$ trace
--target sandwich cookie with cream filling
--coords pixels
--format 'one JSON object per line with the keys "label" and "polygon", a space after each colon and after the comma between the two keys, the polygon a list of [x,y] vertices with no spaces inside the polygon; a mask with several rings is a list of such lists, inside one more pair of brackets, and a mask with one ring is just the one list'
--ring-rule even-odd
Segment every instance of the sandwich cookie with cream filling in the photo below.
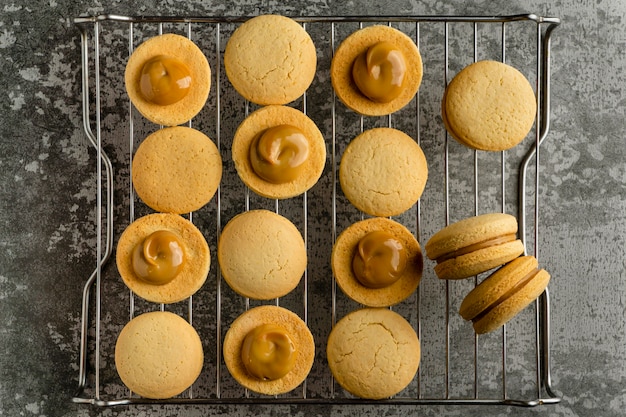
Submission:
{"label": "sandwich cookie with cream filling", "polygon": [[472,321],[476,333],[481,334],[487,333],[497,329],[509,321],[537,298],[546,288],[550,279],[550,274],[543,269],[539,269],[537,259],[532,256],[522,256],[505,265],[492,274],[472,290],[464,299],[460,307],[459,313],[465,320]]}
{"label": "sandwich cookie with cream filling", "polygon": [[473,276],[505,264],[519,256],[524,252],[524,245],[516,236],[518,225],[515,216],[503,213],[490,213],[464,219],[449,225],[433,235],[425,245],[425,251],[428,258],[437,262],[434,271],[440,279],[461,279]]}

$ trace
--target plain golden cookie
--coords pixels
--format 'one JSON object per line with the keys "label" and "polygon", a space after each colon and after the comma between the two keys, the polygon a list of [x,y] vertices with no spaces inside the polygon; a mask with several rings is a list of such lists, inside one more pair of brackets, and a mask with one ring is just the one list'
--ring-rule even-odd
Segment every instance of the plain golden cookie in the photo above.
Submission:
{"label": "plain golden cookie", "polygon": [[[128,226],[121,235],[117,245],[116,258],[117,267],[122,279],[128,288],[138,296],[149,301],[159,303],[174,303],[185,299],[197,292],[206,281],[210,266],[210,259],[209,246],[199,229],[188,220],[176,214],[154,213],[137,219]],[[154,232],[161,230],[172,231],[181,238],[185,259],[184,267],[173,280],[166,284],[160,285],[149,284],[138,277],[132,266],[132,254],[135,247],[143,242],[145,238]]]}
{"label": "plain golden cookie", "polygon": [[[164,34],[149,39],[138,46],[129,57],[125,72],[125,84],[128,95],[137,110],[146,118],[154,123],[166,126],[175,126],[187,122],[197,115],[204,106],[209,94],[211,83],[211,72],[209,64],[203,52],[190,40],[180,35],[174,34]],[[156,56],[166,56],[175,58],[183,63],[189,70],[192,80],[192,85],[187,95],[179,101],[168,105],[161,105],[150,102],[142,95],[140,87],[140,80],[144,64]]]}
{"label": "plain golden cookie", "polygon": [[[232,158],[239,176],[244,183],[252,190],[263,197],[281,199],[289,198],[302,194],[316,184],[322,174],[326,160],[326,146],[323,136],[314,122],[302,112],[293,108],[285,106],[267,106],[259,109],[249,115],[240,125],[234,135],[232,147]],[[257,136],[261,134],[267,129],[281,125],[288,125],[293,126],[301,130],[307,138],[309,145],[309,154],[301,175],[289,182],[283,183],[274,183],[266,181],[255,173],[249,157],[250,147]]]}
{"label": "plain golden cookie", "polygon": [[[333,247],[331,258],[332,269],[337,283],[344,293],[353,300],[364,305],[372,307],[384,307],[396,304],[410,296],[417,288],[421,280],[423,265],[423,258],[419,244],[411,232],[401,224],[386,218],[371,218],[353,224],[342,232],[338,237]],[[375,289],[367,287],[360,283],[353,272],[352,261],[354,254],[360,239],[372,231],[385,231],[400,241],[407,252],[407,266],[401,277],[396,282],[389,286]]]}
{"label": "plain golden cookie", "polygon": [[514,147],[524,139],[532,128],[536,115],[536,98],[531,85],[522,73],[514,67],[495,61],[479,61],[462,69],[447,86],[442,102],[442,117],[446,128],[452,137],[470,148],[489,151],[500,151]]}
{"label": "plain golden cookie", "polygon": [[[315,345],[313,337],[305,322],[296,314],[282,307],[266,305],[253,308],[239,316],[231,325],[225,336],[223,346],[223,354],[225,363],[232,376],[244,387],[261,394],[274,395],[285,393],[294,389],[305,380],[311,369],[315,354]],[[292,370],[284,376],[275,380],[261,380],[248,374],[241,357],[241,351],[244,339],[250,331],[263,324],[275,324],[285,329],[293,342],[297,353],[296,361]]]}
{"label": "plain golden cookie", "polygon": [[233,217],[223,229],[218,242],[218,259],[223,277],[233,290],[243,296],[255,299],[265,300],[280,297],[292,291],[299,283],[307,265],[307,255],[302,235],[291,221],[281,215],[265,210],[252,210]]}
{"label": "plain golden cookie", "polygon": [[413,380],[420,363],[420,342],[412,326],[399,314],[384,308],[364,308],[350,313],[340,320],[330,333],[327,344],[327,357],[330,369],[337,382],[347,391],[356,396],[367,399],[383,399],[399,393]]}
{"label": "plain golden cookie", "polygon": [[438,277],[442,279],[462,279],[476,275],[502,265],[521,255],[524,251],[524,245],[516,236],[518,228],[517,220],[514,216],[503,213],[489,213],[470,217],[450,224],[433,235],[426,243],[425,250],[427,257],[437,262],[434,269]]}
{"label": "plain golden cookie", "polygon": [[544,291],[550,281],[550,274],[543,269],[539,269],[537,259],[532,256],[521,256],[503,266],[493,273],[472,290],[462,301],[459,311],[460,315],[466,320],[471,320],[476,333],[481,334],[487,333],[497,329],[509,321],[530,304]]}
{"label": "plain golden cookie", "polygon": [[143,397],[153,399],[166,399],[180,394],[194,383],[201,372],[204,358],[202,345],[199,335],[189,323],[179,316],[170,312],[156,311],[137,316],[124,327],[118,337],[115,348],[115,365],[122,382],[133,392]]}
{"label": "plain golden cookie", "polygon": [[132,181],[137,194],[145,204],[157,211],[182,214],[191,212],[199,209],[209,202],[214,195],[220,183],[222,174],[222,159],[214,142],[200,131],[187,127],[177,126],[158,130],[150,135],[139,145],[132,162]]}
{"label": "plain golden cookie", "polygon": [[423,152],[417,142],[401,131],[390,128],[375,128],[364,132],[351,141],[342,155],[339,171],[339,178],[342,191],[350,202],[358,209],[373,216],[389,217],[403,213],[418,201],[425,187],[428,175],[427,161]]}
{"label": "plain golden cookie", "polygon": [[[349,108],[358,113],[369,116],[378,116],[390,114],[406,106],[413,98],[417,92],[421,83],[423,71],[421,55],[414,41],[402,32],[389,26],[375,25],[358,30],[344,40],[336,50],[331,63],[331,83],[339,99]],[[405,76],[404,89],[399,96],[387,103],[379,103],[371,100],[360,92],[352,77],[352,67],[356,58],[377,43],[383,41],[390,42],[401,50],[406,62],[407,71]]]}
{"label": "plain golden cookie", "polygon": [[301,25],[289,18],[277,15],[261,15],[247,21],[235,30],[225,47],[224,64],[227,76],[233,86],[245,99],[260,105],[286,104],[302,96],[313,80],[317,65],[316,49],[311,38]]}

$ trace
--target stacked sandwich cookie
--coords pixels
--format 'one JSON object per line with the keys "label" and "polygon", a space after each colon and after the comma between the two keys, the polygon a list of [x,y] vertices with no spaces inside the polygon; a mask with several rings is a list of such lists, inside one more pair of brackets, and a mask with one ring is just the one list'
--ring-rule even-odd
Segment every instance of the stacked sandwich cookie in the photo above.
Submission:
{"label": "stacked sandwich cookie", "polygon": [[547,286],[551,276],[544,270],[538,268],[536,259],[531,256],[521,256],[525,250],[522,242],[516,237],[517,229],[517,220],[513,216],[502,213],[491,213],[464,219],[449,225],[433,235],[425,245],[426,256],[436,261],[435,271],[440,279],[464,279],[499,267],[467,295],[460,308],[460,314],[464,319],[472,321],[476,333],[485,333],[495,330],[510,320],[539,296]]}

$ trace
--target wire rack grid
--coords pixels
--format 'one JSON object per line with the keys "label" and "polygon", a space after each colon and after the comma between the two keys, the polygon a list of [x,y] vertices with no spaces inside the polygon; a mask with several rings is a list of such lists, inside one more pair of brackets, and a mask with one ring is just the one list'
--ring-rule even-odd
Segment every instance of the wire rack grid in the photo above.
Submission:
{"label": "wire rack grid", "polygon": [[[111,14],[74,19],[81,33],[83,121],[86,138],[95,151],[96,205],[96,267],[84,284],[78,386],[74,401],[102,406],[155,403],[210,404],[241,403],[334,404],[499,404],[530,406],[560,402],[552,387],[550,368],[550,305],[548,289],[524,314],[496,334],[479,338],[455,314],[462,296],[485,277],[480,276],[464,284],[438,282],[426,263],[421,286],[408,300],[392,308],[413,324],[422,344],[422,362],[414,381],[399,395],[378,402],[354,398],[339,387],[328,370],[324,355],[325,340],[334,323],[357,306],[338,290],[329,265],[330,248],[339,233],[350,224],[364,218],[344,197],[338,183],[338,166],[343,149],[354,136],[370,127],[387,126],[405,130],[422,146],[429,162],[429,180],[423,196],[413,208],[395,219],[410,228],[422,244],[435,231],[457,219],[489,211],[516,213],[526,251],[538,257],[540,244],[541,146],[549,132],[550,88],[550,38],[560,19],[533,15],[499,16],[472,16],[294,17],[311,35],[318,49],[318,71],[310,90],[292,104],[316,121],[328,142],[327,166],[317,186],[299,197],[282,201],[259,198],[240,183],[230,160],[230,141],[238,123],[257,107],[236,95],[224,74],[222,56],[229,34],[249,17],[203,17],[123,16]],[[135,111],[123,89],[123,71],[126,59],[143,39],[166,32],[182,33],[197,43],[206,54],[213,71],[213,90],[205,109],[187,125],[208,133],[215,141],[224,159],[224,178],[208,207],[187,215],[206,235],[214,256],[222,226],[238,212],[263,207],[289,217],[304,235],[309,263],[299,287],[290,295],[272,302],[297,312],[310,327],[316,339],[316,362],[307,380],[292,393],[270,397],[257,395],[240,388],[224,368],[220,345],[229,323],[242,312],[260,303],[237,296],[223,282],[217,261],[213,258],[210,278],[199,293],[174,306],[149,304],[124,289],[110,261],[117,236],[126,225],[149,211],[136,197],[129,177],[133,152],[142,139],[155,128]],[[451,141],[440,120],[440,99],[447,83],[463,66],[481,59],[497,59],[518,67],[535,85],[538,106],[534,131],[516,149],[493,154],[469,150]],[[397,27],[415,40],[424,61],[424,78],[419,93],[405,109],[386,117],[368,118],[351,113],[336,99],[329,82],[329,65],[336,47],[350,33],[371,23]],[[116,375],[112,361],[115,336],[130,317],[156,309],[174,311],[189,320],[203,337],[206,364],[198,381],[182,395],[166,400],[146,400],[128,391]]]}

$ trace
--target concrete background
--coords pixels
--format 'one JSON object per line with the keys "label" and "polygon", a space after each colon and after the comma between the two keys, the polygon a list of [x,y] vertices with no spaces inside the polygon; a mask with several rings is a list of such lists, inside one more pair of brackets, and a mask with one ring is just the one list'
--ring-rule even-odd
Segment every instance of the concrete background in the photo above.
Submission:
{"label": "concrete background", "polygon": [[[542,413],[557,416],[622,416],[626,407],[625,251],[626,173],[624,140],[626,4],[612,1],[483,1],[467,4],[462,1],[277,1],[213,3],[198,1],[165,1],[156,6],[149,1],[86,1],[79,5],[70,0],[24,2],[4,0],[0,4],[0,190],[0,415],[9,416],[268,415],[335,415],[512,416]],[[530,12],[563,19],[553,38],[551,133],[545,147],[540,206],[540,261],[551,273],[552,382],[563,402],[530,409],[504,406],[493,407],[365,405],[354,406],[238,405],[200,406],[134,406],[103,409],[70,403],[76,387],[82,287],[94,264],[95,154],[88,147],[82,130],[80,88],[80,38],[72,17],[104,13],[166,15],[253,15],[273,12],[287,15],[396,14],[406,15],[509,14]],[[105,83],[106,137],[115,143],[107,148],[122,165],[118,134],[124,121],[124,92],[113,76]],[[328,173],[310,197],[310,216],[321,218],[310,230],[312,243],[326,226]],[[241,102],[233,93],[224,92],[225,133],[235,126]],[[105,274],[111,312],[125,295],[110,267]],[[104,344],[108,348],[123,322],[112,312],[103,321]],[[513,366],[527,367],[529,352],[512,346],[508,355]],[[111,386],[105,394],[116,395],[115,371],[105,355],[103,377]],[[324,389],[323,357],[312,376],[311,392]],[[356,214],[340,199],[339,228],[353,220]],[[242,201],[224,199],[225,220],[242,209]],[[113,71],[120,66],[122,53],[103,57],[105,71]],[[427,188],[425,207],[437,206],[437,182]],[[325,93],[324,80],[318,78],[309,108]],[[423,284],[426,295],[441,289],[427,272]],[[115,200],[127,206],[122,170]],[[198,323],[215,312],[199,302]],[[212,129],[209,114],[199,117],[198,128]],[[425,220],[422,231],[426,237],[439,225]],[[439,359],[425,346],[425,365]],[[312,258],[324,260],[329,248],[322,246]],[[316,120],[327,132],[328,120],[321,111]],[[312,326],[325,319],[314,310],[310,314]],[[327,290],[311,277],[312,292]],[[527,381],[521,372],[521,392],[528,395]],[[231,317],[241,306],[228,306],[224,315]],[[511,338],[529,326],[510,327]],[[225,389],[237,393],[237,387],[226,381]],[[510,389],[515,390],[517,373],[513,373]],[[459,182],[452,189],[463,191],[466,184]],[[252,196],[252,206],[266,204]],[[530,336],[522,334],[519,339],[527,343]],[[453,216],[465,215],[461,207]],[[215,214],[207,207],[206,218]],[[237,178],[227,169],[233,183]]]}

